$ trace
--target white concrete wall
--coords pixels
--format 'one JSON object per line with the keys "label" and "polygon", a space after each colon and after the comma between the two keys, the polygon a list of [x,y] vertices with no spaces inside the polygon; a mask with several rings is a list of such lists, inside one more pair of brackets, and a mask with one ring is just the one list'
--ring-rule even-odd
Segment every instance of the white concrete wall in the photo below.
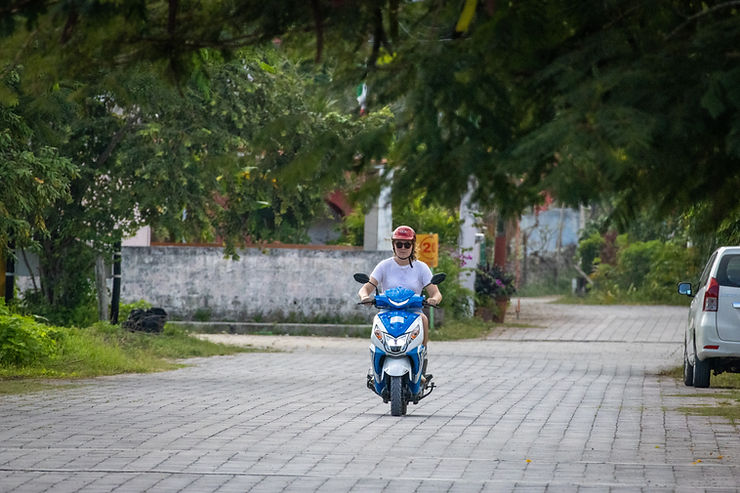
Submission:
{"label": "white concrete wall", "polygon": [[357,306],[357,292],[360,286],[351,276],[356,272],[370,273],[377,262],[389,256],[389,252],[274,248],[251,248],[238,251],[241,260],[235,261],[223,258],[223,249],[214,247],[154,246],[150,247],[124,247],[122,251],[122,301],[128,303],[143,299],[168,311],[172,318],[191,319],[197,311],[209,311],[211,320],[239,321],[256,320],[285,320],[292,315],[313,320],[317,315],[333,319],[363,319],[371,315],[366,307]]}

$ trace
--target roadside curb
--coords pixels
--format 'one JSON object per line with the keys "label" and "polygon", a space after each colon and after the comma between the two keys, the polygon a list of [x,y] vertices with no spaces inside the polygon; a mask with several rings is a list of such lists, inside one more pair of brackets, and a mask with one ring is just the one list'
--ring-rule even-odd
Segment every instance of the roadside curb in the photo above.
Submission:
{"label": "roadside curb", "polygon": [[348,336],[352,337],[367,336],[369,324],[325,324],[291,323],[228,322],[170,321],[168,323],[191,332],[210,334],[237,334],[241,335],[252,334],[272,335],[321,336]]}

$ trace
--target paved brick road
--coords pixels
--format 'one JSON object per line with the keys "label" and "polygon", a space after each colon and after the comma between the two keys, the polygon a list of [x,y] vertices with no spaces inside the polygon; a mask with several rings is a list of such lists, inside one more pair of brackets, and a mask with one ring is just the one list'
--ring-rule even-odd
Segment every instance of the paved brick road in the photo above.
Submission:
{"label": "paved brick road", "polygon": [[522,300],[521,320],[536,327],[501,329],[486,340],[432,344],[431,369],[440,388],[401,418],[390,417],[388,406],[364,388],[367,340],[234,336],[238,340],[287,348],[291,352],[250,354],[197,360],[193,366],[173,372],[100,378],[77,387],[0,398],[0,492],[142,491],[187,492],[318,492],[643,491],[738,491],[740,480],[740,439],[737,428],[723,419],[684,415],[677,407],[709,401],[706,397],[684,397],[697,392],[657,372],[680,363],[682,349],[680,333],[686,310],[667,307],[588,307],[545,304],[538,300]]}

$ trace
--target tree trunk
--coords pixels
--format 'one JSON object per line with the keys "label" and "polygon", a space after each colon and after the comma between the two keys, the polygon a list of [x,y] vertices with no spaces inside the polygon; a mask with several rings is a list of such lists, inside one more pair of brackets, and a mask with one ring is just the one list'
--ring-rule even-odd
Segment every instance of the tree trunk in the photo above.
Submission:
{"label": "tree trunk", "polygon": [[5,284],[4,282],[5,291],[4,296],[6,305],[10,304],[13,300],[14,296],[15,278],[15,263],[14,259],[15,251],[15,243],[11,240],[8,245],[8,255],[4,266],[5,272]]}
{"label": "tree trunk", "polygon": [[95,271],[95,276],[97,296],[98,306],[98,319],[101,321],[106,321],[109,319],[108,308],[108,302],[106,282],[106,276],[105,263],[102,255],[98,255],[96,258]]}
{"label": "tree trunk", "polygon": [[114,245],[113,277],[113,287],[110,319],[111,323],[118,324],[118,323],[121,283],[121,242],[117,241]]}

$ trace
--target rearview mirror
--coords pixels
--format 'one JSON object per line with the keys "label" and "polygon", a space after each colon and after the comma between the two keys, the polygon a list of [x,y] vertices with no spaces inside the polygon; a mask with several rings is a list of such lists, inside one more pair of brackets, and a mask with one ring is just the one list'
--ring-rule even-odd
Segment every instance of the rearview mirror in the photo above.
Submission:
{"label": "rearview mirror", "polygon": [[691,283],[687,282],[682,282],[678,284],[678,293],[684,295],[691,297],[693,297],[694,296]]}
{"label": "rearview mirror", "polygon": [[438,273],[433,275],[430,284],[433,284],[437,285],[443,282],[446,278],[446,273]]}
{"label": "rearview mirror", "polygon": [[368,282],[370,280],[368,275],[364,273],[355,273],[353,276],[355,280],[359,283],[364,284]]}

